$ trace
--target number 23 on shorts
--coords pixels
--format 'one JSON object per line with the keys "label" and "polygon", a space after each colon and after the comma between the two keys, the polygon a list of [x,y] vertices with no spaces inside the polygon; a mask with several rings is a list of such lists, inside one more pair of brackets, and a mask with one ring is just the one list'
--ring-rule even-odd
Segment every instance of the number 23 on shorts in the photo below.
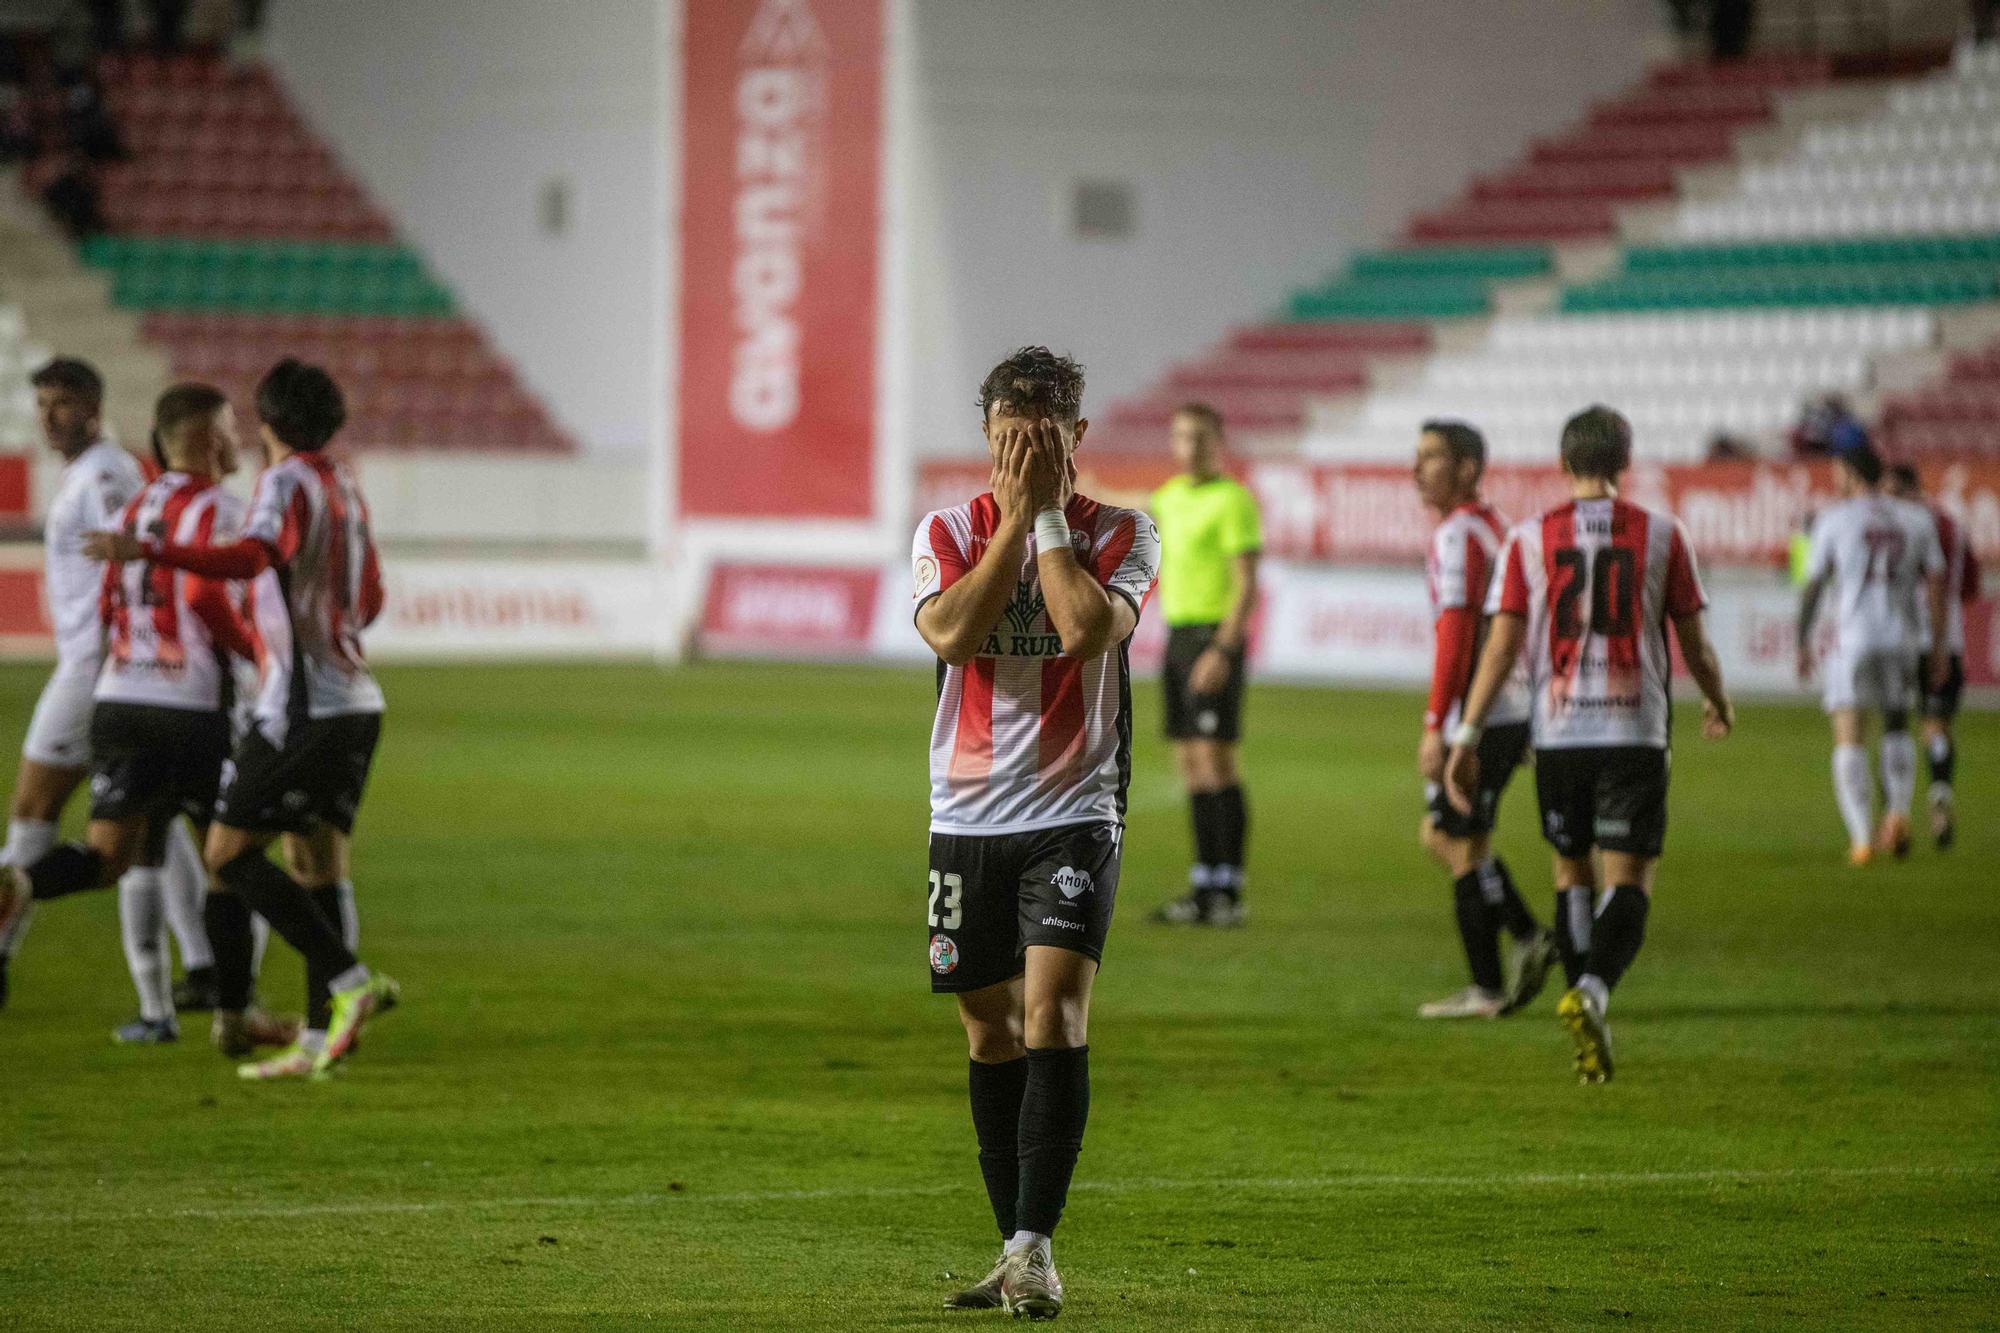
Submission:
{"label": "number 23 on shorts", "polygon": [[963,916],[962,906],[963,886],[962,878],[958,873],[930,870],[927,925],[934,929],[955,930],[962,924]]}

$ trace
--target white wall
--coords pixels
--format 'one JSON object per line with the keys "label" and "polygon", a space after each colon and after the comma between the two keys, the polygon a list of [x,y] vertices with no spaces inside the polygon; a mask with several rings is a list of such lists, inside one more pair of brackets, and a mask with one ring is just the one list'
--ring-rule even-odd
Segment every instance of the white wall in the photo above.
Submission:
{"label": "white wall", "polygon": [[[1094,404],[1144,387],[1171,359],[1195,354],[1235,323],[1276,308],[1291,288],[1335,270],[1348,250],[1392,239],[1411,211],[1448,201],[1474,172],[1499,168],[1535,134],[1551,132],[1639,76],[1661,33],[1656,0],[1012,0],[916,0],[915,27],[918,114],[911,314],[913,439],[920,454],[979,448],[970,400],[989,366],[1021,342],[1045,342],[1084,361]],[[1138,234],[1127,242],[1075,241],[1063,215],[1072,181],[1081,177],[1129,180],[1138,187]]]}
{"label": "white wall", "polygon": [[[277,0],[269,6],[269,53],[306,111],[515,363],[564,425],[593,453],[639,457],[649,448],[665,398],[662,266],[668,253],[663,66],[669,37],[668,0]],[[554,237],[542,231],[538,202],[543,185],[554,178],[569,182],[571,215],[568,232]]]}

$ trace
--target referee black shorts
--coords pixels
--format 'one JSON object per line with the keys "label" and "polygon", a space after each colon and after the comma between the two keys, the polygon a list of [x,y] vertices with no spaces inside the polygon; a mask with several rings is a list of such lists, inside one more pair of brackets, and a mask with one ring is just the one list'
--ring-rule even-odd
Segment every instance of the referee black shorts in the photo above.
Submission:
{"label": "referee black shorts", "polygon": [[1232,669],[1224,689],[1212,694],[1194,694],[1189,682],[1195,662],[1210,645],[1221,626],[1212,623],[1170,627],[1163,673],[1165,704],[1165,735],[1172,740],[1211,739],[1232,742],[1239,740],[1243,698],[1246,684],[1245,655],[1241,646],[1228,653]]}

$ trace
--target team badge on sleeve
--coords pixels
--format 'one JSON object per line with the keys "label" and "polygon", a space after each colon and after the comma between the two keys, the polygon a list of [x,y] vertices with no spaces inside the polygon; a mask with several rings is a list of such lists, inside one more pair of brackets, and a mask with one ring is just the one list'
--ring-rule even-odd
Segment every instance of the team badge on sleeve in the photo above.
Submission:
{"label": "team badge on sleeve", "polygon": [[959,951],[955,942],[948,936],[942,934],[932,935],[929,947],[930,964],[933,971],[941,975],[951,973],[957,968],[959,961]]}
{"label": "team badge on sleeve", "polygon": [[934,557],[927,554],[916,556],[914,568],[914,580],[916,589],[920,592],[929,588],[937,581],[939,572],[938,563]]}

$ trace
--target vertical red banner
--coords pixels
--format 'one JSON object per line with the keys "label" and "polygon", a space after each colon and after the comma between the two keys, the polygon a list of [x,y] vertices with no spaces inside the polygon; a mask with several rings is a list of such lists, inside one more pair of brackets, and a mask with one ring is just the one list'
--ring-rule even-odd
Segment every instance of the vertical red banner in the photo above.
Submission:
{"label": "vertical red banner", "polygon": [[690,0],[685,9],[678,508],[687,517],[866,519],[872,514],[885,0]]}

